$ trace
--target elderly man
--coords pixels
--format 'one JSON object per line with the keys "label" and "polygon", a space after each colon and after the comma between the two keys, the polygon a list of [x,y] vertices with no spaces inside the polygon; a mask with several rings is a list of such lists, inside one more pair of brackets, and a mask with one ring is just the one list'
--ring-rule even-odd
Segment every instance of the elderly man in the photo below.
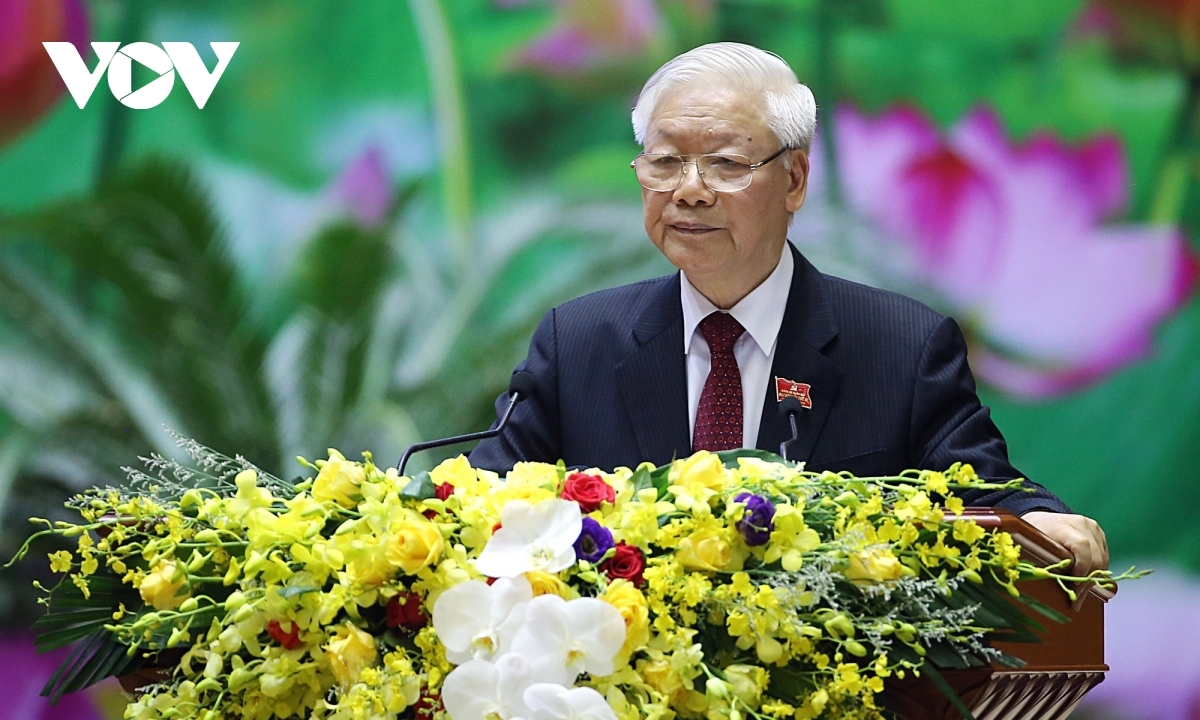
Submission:
{"label": "elderly man", "polygon": [[[645,150],[632,164],[643,190],[645,227],[649,237],[680,273],[582,297],[548,312],[535,332],[527,359],[518,367],[534,377],[534,393],[517,408],[503,436],[480,444],[470,456],[475,465],[501,471],[524,459],[609,469],[647,461],[660,464],[702,449],[761,448],[775,451],[791,432],[777,405],[788,395],[800,400],[799,439],[788,454],[811,469],[848,470],[860,475],[896,474],[907,468],[943,469],[957,461],[969,462],[987,478],[1008,479],[1022,476],[1009,462],[1004,440],[977,397],[963,336],[956,323],[909,298],[821,274],[786,239],[789,221],[805,200],[816,115],[814,97],[780,57],[740,43],[719,43],[701,46],[668,62],[646,82],[633,112],[634,134]],[[1079,573],[1108,566],[1104,534],[1093,520],[1071,513],[1057,497],[1032,482],[1031,491],[974,492],[963,495],[968,504],[1006,507],[1025,518],[1074,552]]]}

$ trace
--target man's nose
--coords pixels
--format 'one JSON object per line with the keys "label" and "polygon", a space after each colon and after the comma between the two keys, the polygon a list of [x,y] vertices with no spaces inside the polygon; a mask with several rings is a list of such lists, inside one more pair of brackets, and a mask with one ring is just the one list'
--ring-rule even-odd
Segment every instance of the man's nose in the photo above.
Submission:
{"label": "man's nose", "polygon": [[684,161],[682,169],[682,177],[679,185],[674,192],[673,200],[678,203],[683,203],[690,206],[701,205],[711,205],[715,200],[715,195],[704,182],[699,172],[695,161]]}

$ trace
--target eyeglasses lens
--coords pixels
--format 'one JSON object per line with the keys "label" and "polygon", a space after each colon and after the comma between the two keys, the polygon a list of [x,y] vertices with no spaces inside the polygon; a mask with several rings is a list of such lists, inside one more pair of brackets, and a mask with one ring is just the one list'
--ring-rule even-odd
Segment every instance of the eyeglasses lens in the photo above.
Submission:
{"label": "eyeglasses lens", "polygon": [[[747,159],[734,155],[699,155],[694,162],[697,170],[708,188],[715,192],[730,192],[743,189],[750,184],[752,169]],[[686,162],[676,155],[642,154],[635,159],[634,166],[640,184],[648,190],[661,192],[674,191],[681,183]]]}

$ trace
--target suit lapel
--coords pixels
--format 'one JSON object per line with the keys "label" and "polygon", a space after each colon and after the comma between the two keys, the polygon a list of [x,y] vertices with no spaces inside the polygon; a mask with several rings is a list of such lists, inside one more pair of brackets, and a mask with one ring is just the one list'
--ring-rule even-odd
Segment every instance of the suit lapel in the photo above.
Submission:
{"label": "suit lapel", "polygon": [[642,459],[659,465],[689,454],[691,444],[688,427],[686,360],[683,351],[683,320],[680,296],[680,281],[677,273],[653,291],[634,324],[633,333],[637,349],[617,365],[615,370],[623,401],[631,419]]}
{"label": "suit lapel", "polygon": [[836,337],[838,330],[823,277],[793,246],[794,271],[785,314],[779,333],[760,423],[757,448],[777,453],[781,443],[791,437],[790,427],[786,419],[779,417],[776,389],[776,377],[810,385],[812,408],[802,411],[798,418],[799,440],[790,447],[790,460],[808,461],[840,390],[844,372],[821,352]]}

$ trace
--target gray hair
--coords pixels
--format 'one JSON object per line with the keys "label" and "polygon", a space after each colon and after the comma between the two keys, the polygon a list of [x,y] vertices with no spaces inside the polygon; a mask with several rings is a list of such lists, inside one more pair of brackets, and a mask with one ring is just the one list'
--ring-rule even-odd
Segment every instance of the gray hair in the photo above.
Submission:
{"label": "gray hair", "polygon": [[644,145],[649,124],[658,105],[669,89],[698,80],[711,80],[730,88],[763,93],[766,103],[765,119],[768,126],[784,146],[809,151],[816,128],[816,103],[811,90],[799,82],[795,74],[784,60],[776,54],[745,44],[729,42],[721,42],[703,45],[675,57],[658,69],[645,84],[632,110],[632,121],[635,137],[639,145]]}

